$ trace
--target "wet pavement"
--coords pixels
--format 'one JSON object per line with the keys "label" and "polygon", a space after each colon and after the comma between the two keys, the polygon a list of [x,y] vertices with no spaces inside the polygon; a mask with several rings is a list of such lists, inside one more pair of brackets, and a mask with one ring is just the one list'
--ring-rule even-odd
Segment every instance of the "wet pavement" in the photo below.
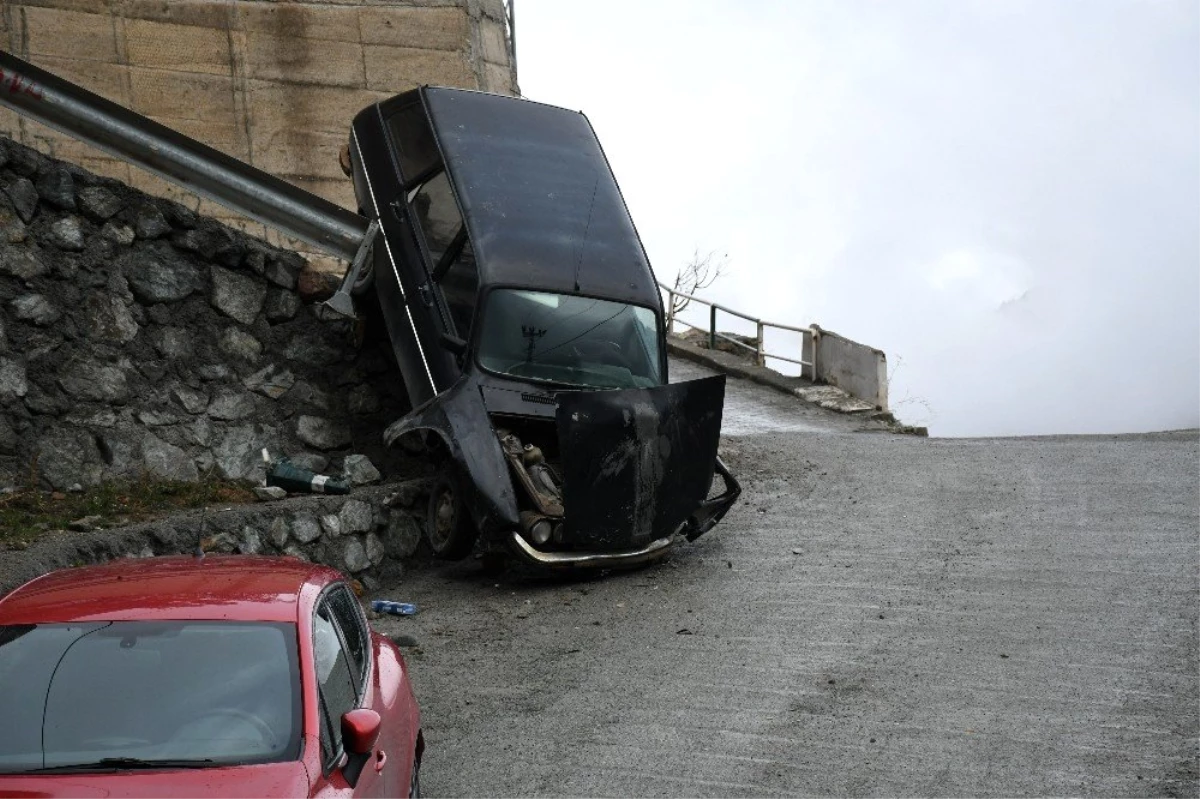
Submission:
{"label": "wet pavement", "polygon": [[1197,659],[1200,545],[1200,437],[1194,432],[1135,436],[952,440],[846,433],[846,421],[756,385],[731,381],[723,452],[746,489],[741,501],[715,530],[656,566],[603,576],[535,578],[515,572],[488,577],[476,563],[418,565],[407,579],[377,594],[421,605],[417,617],[376,621],[378,628],[416,641],[406,649],[423,712],[428,748],[421,783],[427,795],[759,796],[834,795],[1000,795],[1197,796],[1200,743],[1200,666]]}
{"label": "wet pavement", "polygon": [[[869,424],[861,416],[832,413],[813,404],[799,400],[778,390],[765,387],[743,379],[729,378],[726,383],[725,406],[723,417],[722,434],[729,436],[783,432],[832,433],[861,431]],[[688,361],[672,359],[670,365],[670,381],[674,383],[714,375],[714,371]]]}

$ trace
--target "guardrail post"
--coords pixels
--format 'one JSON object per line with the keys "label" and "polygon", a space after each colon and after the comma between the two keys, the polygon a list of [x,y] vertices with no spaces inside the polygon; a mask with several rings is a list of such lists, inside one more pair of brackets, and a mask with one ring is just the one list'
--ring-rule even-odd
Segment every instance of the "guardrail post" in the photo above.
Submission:
{"label": "guardrail post", "polygon": [[717,322],[716,324],[718,306],[714,303],[710,307],[710,323],[709,348],[712,350],[716,350],[716,336]]}
{"label": "guardrail post", "polygon": [[667,288],[668,299],[667,322],[667,333],[674,333],[675,307],[674,298],[675,294],[672,289]]}
{"label": "guardrail post", "polygon": [[809,339],[811,343],[811,372],[810,379],[815,383],[819,382],[819,375],[818,364],[820,344],[821,330],[817,324],[813,323],[809,329]]}
{"label": "guardrail post", "polygon": [[764,324],[761,320],[757,320],[756,358],[756,365],[760,366],[765,366],[764,342]]}

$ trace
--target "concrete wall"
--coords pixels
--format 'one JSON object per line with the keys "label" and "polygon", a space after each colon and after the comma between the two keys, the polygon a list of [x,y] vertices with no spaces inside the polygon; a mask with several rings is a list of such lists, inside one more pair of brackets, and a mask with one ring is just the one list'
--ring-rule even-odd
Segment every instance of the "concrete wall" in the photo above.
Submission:
{"label": "concrete wall", "polygon": [[[337,151],[347,140],[350,118],[366,105],[425,83],[513,94],[518,93],[515,69],[509,55],[503,0],[313,0],[303,3],[237,0],[5,0],[0,8],[0,47],[168,126],[351,209],[355,209],[352,186],[338,168]],[[171,199],[276,244],[294,246],[274,233],[112,157],[0,108],[0,134],[139,189]]]}
{"label": "concrete wall", "polygon": [[[816,382],[837,386],[853,396],[873,404],[880,410],[888,410],[886,356],[883,351],[860,344],[813,324],[814,338],[805,337],[803,360],[811,361],[815,344],[816,372],[811,377]],[[805,377],[811,371],[806,366]]]}

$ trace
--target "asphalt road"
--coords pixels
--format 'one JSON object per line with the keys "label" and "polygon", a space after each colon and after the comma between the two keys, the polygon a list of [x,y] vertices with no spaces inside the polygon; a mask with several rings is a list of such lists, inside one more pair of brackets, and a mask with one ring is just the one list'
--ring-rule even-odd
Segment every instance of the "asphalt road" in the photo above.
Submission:
{"label": "asphalt road", "polygon": [[376,595],[420,603],[419,616],[376,622],[382,630],[417,640],[407,651],[429,742],[421,781],[426,795],[740,796],[745,795],[1004,795],[1198,796],[1200,756],[1200,688],[1197,620],[1200,595],[1200,437],[1194,432],[1142,436],[945,440],[850,432],[857,423],[798,404],[763,387],[731,382],[724,455],[744,484],[743,499],[716,530],[654,567],[590,578],[486,577],[474,563],[424,566]]}

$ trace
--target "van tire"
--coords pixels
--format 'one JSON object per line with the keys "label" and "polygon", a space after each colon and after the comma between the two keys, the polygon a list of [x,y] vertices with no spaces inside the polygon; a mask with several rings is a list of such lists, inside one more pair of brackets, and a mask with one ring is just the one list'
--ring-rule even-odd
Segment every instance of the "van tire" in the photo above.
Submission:
{"label": "van tire", "polygon": [[429,505],[426,521],[426,539],[435,557],[444,560],[459,560],[470,554],[479,535],[465,503],[460,480],[450,468],[444,467],[435,482],[430,494]]}

